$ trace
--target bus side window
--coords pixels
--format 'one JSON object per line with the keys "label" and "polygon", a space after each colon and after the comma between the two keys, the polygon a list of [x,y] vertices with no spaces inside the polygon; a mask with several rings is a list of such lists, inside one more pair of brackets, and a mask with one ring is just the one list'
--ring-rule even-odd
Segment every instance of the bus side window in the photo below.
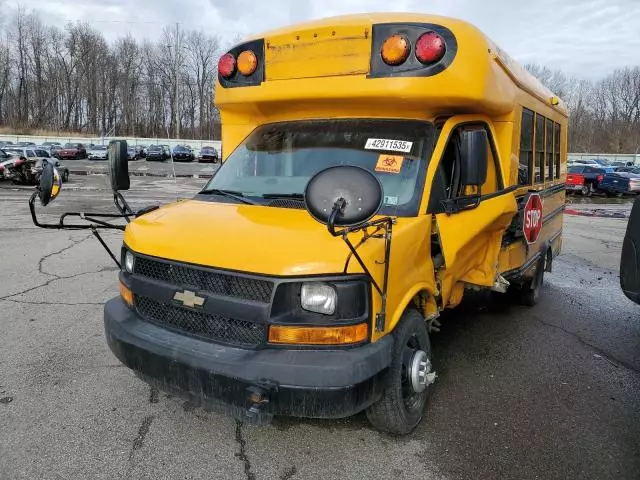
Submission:
{"label": "bus side window", "polygon": [[442,156],[434,177],[428,209],[428,213],[444,213],[443,201],[451,198],[457,196],[459,187],[459,166],[460,152],[459,137],[456,129],[452,134]]}
{"label": "bus side window", "polygon": [[519,160],[518,183],[523,186],[531,184],[531,176],[533,169],[533,143],[534,121],[534,112],[523,107],[523,111],[521,121],[521,130],[520,143]]}

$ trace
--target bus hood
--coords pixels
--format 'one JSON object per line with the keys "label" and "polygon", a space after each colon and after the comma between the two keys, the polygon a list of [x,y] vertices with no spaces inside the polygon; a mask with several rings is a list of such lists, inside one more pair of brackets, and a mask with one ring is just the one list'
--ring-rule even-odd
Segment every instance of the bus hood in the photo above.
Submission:
{"label": "bus hood", "polygon": [[[348,247],[340,238],[331,236],[325,226],[313,219],[306,210],[237,204],[213,203],[208,201],[188,200],[163,207],[136,219],[127,226],[124,237],[125,244],[135,252],[166,259],[225,269],[269,275],[291,276],[342,273],[349,252]],[[359,250],[366,258],[374,254],[376,259],[383,254],[384,241],[370,240]],[[356,261],[350,261],[350,272],[362,272]]]}

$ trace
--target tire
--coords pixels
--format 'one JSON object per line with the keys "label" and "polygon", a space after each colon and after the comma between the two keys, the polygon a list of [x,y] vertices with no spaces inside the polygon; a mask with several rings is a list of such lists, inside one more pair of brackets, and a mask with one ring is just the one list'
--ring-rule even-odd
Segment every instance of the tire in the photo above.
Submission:
{"label": "tire", "polygon": [[535,306],[539,301],[541,296],[544,279],[545,265],[545,259],[543,258],[538,262],[535,276],[518,290],[518,300],[521,305],[528,306]]}
{"label": "tire", "polygon": [[64,171],[61,178],[62,182],[64,183],[68,182],[69,177],[69,173],[68,171]]}
{"label": "tire", "polygon": [[413,355],[409,355],[411,351],[421,350],[426,353],[426,357],[431,363],[431,348],[424,318],[415,309],[408,309],[402,316],[393,333],[394,344],[391,363],[386,375],[386,386],[381,398],[366,410],[367,418],[374,428],[381,431],[397,435],[405,435],[411,432],[421,421],[431,388],[428,384],[425,390],[419,393],[414,390],[407,374],[407,367]]}
{"label": "tire", "polygon": [[582,190],[581,188],[580,193],[584,196],[589,196],[591,195],[591,191],[590,189],[587,185],[583,185]]}

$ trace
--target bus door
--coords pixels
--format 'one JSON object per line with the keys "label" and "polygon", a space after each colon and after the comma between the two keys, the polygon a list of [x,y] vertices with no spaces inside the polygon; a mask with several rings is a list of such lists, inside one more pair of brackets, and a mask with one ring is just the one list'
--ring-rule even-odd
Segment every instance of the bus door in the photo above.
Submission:
{"label": "bus door", "polygon": [[493,287],[498,279],[498,260],[503,235],[517,210],[517,204],[512,189],[504,188],[498,152],[490,124],[484,117],[466,115],[449,118],[444,125],[434,152],[435,170],[427,211],[433,215],[435,226],[432,239],[432,253],[444,307],[449,303],[449,296],[458,282],[485,287]]}

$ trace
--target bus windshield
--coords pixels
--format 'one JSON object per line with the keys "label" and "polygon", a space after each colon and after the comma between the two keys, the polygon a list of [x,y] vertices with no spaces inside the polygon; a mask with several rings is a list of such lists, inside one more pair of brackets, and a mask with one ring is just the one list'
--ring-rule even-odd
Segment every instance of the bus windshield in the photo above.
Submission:
{"label": "bus windshield", "polygon": [[384,195],[382,214],[404,216],[413,216],[417,214],[422,192],[427,163],[431,153],[433,138],[433,125],[427,122],[398,120],[322,120],[287,122],[265,125],[257,128],[228,158],[205,187],[201,193],[225,190],[238,193],[245,197],[269,199],[281,197],[301,199],[308,181],[316,173],[331,166],[354,165],[362,167],[374,173],[383,185]]}

